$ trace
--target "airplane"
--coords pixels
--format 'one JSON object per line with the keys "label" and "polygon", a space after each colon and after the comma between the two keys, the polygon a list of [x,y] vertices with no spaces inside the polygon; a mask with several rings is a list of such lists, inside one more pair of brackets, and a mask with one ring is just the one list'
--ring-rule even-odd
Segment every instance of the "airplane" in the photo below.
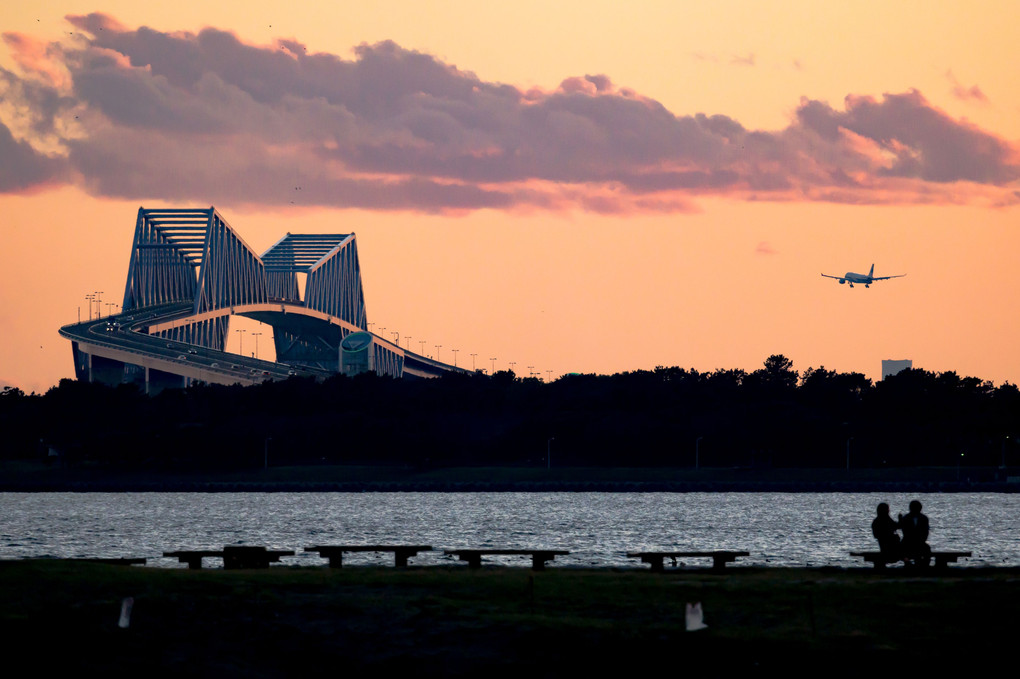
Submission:
{"label": "airplane", "polygon": [[835,276],[824,274],[820,274],[824,277],[832,278],[838,280],[840,284],[848,283],[852,289],[855,283],[862,284],[867,288],[874,282],[899,277],[903,277],[907,274],[881,277],[876,277],[873,275],[874,271],[874,264],[872,264],[868,274],[860,274],[851,272],[847,272],[844,276]]}

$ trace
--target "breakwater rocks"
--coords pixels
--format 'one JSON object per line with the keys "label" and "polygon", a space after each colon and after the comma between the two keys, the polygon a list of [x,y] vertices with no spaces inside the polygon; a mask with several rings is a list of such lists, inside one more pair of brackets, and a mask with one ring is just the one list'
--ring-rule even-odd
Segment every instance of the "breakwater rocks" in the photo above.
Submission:
{"label": "breakwater rocks", "polygon": [[929,481],[667,481],[445,481],[428,480],[390,481],[258,481],[98,479],[82,480],[30,480],[4,481],[0,478],[0,492],[344,492],[432,492],[455,493],[510,492],[581,492],[624,493],[663,492],[690,493],[696,492],[857,493],[879,492],[888,493],[982,492],[1006,493],[1020,492],[1020,484],[1001,482]]}

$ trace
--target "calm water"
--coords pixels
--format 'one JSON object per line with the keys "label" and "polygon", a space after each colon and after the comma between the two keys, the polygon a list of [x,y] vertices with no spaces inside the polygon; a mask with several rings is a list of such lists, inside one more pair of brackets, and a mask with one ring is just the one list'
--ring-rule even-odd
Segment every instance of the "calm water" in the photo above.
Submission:
{"label": "calm water", "polygon": [[[229,544],[252,544],[297,551],[283,562],[298,565],[324,565],[326,561],[300,550],[314,544],[430,544],[437,549],[463,547],[539,547],[571,550],[568,557],[557,557],[555,565],[614,567],[639,565],[625,552],[644,549],[747,550],[752,556],[735,564],[785,566],[861,566],[847,551],[877,548],[869,532],[876,504],[886,500],[894,513],[906,510],[909,499],[920,499],[933,525],[929,542],[934,550],[972,550],[974,557],[960,563],[969,566],[1001,565],[1020,566],[1020,494],[945,494],[617,493],[0,493],[0,558],[49,557],[148,557],[150,567],[186,567],[162,556],[164,550],[214,548]],[[367,554],[345,556],[345,564],[392,563],[392,556]],[[454,563],[436,551],[413,560],[414,565]],[[523,557],[507,557],[504,563],[529,565]],[[707,566],[708,560],[695,560],[688,565]],[[207,566],[219,566],[219,560],[206,559]]]}

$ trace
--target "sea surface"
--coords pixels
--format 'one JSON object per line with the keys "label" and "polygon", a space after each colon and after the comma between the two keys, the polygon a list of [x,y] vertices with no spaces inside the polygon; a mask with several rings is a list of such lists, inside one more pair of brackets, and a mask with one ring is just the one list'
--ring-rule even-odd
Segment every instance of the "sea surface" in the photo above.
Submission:
{"label": "sea surface", "polygon": [[[304,546],[338,544],[423,544],[439,550],[457,548],[545,548],[570,550],[569,556],[557,557],[552,567],[644,567],[625,553],[644,550],[747,550],[751,555],[729,566],[844,567],[864,565],[847,552],[878,549],[869,530],[878,502],[889,502],[893,513],[906,512],[909,500],[920,499],[931,522],[930,546],[937,551],[972,551],[972,558],[961,560],[959,566],[1020,566],[1020,494],[962,493],[904,495],[872,493],[396,493],[0,493],[0,559],[39,558],[147,557],[150,567],[185,568],[174,559],[162,557],[164,550],[217,549],[234,544],[257,545],[297,552],[280,563],[307,566],[326,564],[317,554],[303,552]],[[345,555],[345,565],[392,564],[392,554]],[[410,562],[419,565],[460,563],[438,551],[419,555]],[[528,566],[531,562],[525,557],[486,557],[486,562]],[[684,559],[681,564],[692,567],[708,566],[708,559]],[[205,559],[206,567],[223,567],[220,559]]]}

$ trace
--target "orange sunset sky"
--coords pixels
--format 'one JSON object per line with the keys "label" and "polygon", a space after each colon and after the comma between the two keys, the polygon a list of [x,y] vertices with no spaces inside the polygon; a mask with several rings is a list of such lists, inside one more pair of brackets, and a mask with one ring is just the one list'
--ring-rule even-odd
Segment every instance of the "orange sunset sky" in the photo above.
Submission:
{"label": "orange sunset sky", "polygon": [[[566,372],[608,373],[665,366],[757,369],[769,354],[785,353],[799,370],[818,366],[880,378],[880,360],[910,358],[916,367],[1015,383],[1020,381],[1020,231],[1020,86],[1020,2],[998,2],[596,2],[197,2],[15,1],[0,3],[0,384],[40,392],[73,373],[70,345],[56,331],[87,312],[86,294],[101,290],[104,302],[121,302],[137,207],[215,207],[259,253],[285,233],[356,233],[372,329],[448,362],[498,368],[555,378]],[[909,275],[851,290],[819,275],[865,272],[874,261],[877,275]]]}

